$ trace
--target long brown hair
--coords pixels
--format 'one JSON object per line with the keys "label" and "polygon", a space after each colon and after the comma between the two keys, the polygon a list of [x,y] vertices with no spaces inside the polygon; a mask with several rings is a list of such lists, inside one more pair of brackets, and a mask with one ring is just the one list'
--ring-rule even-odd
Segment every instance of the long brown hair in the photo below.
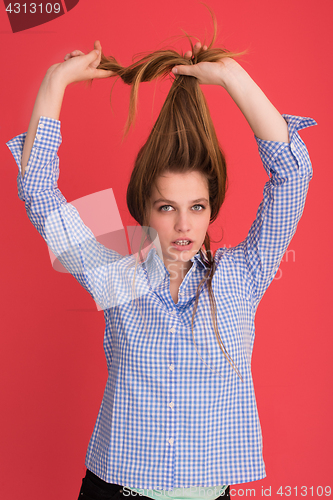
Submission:
{"label": "long brown hair", "polygon": [[[130,213],[140,226],[149,227],[149,219],[151,190],[159,176],[166,172],[179,172],[198,171],[208,180],[209,198],[211,211],[210,224],[215,220],[224,201],[227,185],[227,171],[225,157],[218,140],[205,97],[195,77],[178,75],[173,78],[173,83],[158,117],[147,140],[138,153],[127,189],[127,205]],[[202,49],[190,61],[174,50],[160,50],[145,55],[128,67],[122,67],[112,56],[106,57],[103,53],[99,68],[114,71],[126,84],[131,85],[130,107],[125,132],[126,134],[135,119],[139,84],[169,75],[174,65],[196,64],[202,62],[216,62],[226,57],[233,57],[240,55],[221,48],[212,48],[216,35],[216,24],[214,16],[214,36],[206,51]],[[210,238],[207,230],[200,254],[208,268],[198,287],[192,319],[192,334],[194,342],[193,327],[200,291],[206,287],[208,291],[214,332],[220,348],[229,363],[239,376],[243,380],[234,362],[228,353],[219,334],[216,315],[216,305],[212,285],[212,280],[215,270],[215,263],[210,247]]]}

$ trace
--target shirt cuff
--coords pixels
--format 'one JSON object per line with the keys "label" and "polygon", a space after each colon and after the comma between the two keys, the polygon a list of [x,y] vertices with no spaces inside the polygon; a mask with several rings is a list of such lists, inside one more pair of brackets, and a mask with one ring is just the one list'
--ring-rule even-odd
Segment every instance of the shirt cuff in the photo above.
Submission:
{"label": "shirt cuff", "polygon": [[[39,120],[37,130],[32,148],[32,149],[37,147],[50,150],[57,151],[61,143],[60,124],[59,120],[41,116]],[[21,163],[23,147],[25,142],[26,132],[15,137],[6,143],[14,158],[20,170],[21,170]]]}
{"label": "shirt cuff", "polygon": [[298,166],[298,173],[300,177],[307,177],[312,178],[312,168],[306,146],[300,137],[297,131],[310,126],[317,125],[316,121],[311,118],[282,114],[283,117],[288,125],[289,143],[263,140],[255,136],[258,145],[258,149],[265,169],[268,175],[275,173],[277,163],[283,164],[277,160],[282,155],[290,157],[290,161],[285,163],[287,171],[295,159]]}
{"label": "shirt cuff", "polygon": [[6,143],[16,162],[19,171],[17,179],[18,191],[19,198],[24,200],[27,193],[31,191],[43,190],[57,179],[59,174],[56,165],[52,162],[62,141],[60,130],[60,121],[52,118],[41,116],[39,120],[37,129],[30,155],[28,163],[25,170],[24,178],[21,174],[21,162],[23,149],[26,137],[26,133],[21,134]]}
{"label": "shirt cuff", "polygon": [[41,116],[38,125],[33,146],[34,147],[51,150],[56,153],[61,143],[60,121],[52,118]]}

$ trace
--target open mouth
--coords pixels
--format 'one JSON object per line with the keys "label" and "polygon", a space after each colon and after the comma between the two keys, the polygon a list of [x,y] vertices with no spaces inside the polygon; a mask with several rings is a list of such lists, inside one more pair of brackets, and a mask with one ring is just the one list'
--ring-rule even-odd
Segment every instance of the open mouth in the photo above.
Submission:
{"label": "open mouth", "polygon": [[172,242],[172,244],[174,248],[183,249],[189,249],[192,247],[193,243],[193,241],[188,239],[179,239]]}
{"label": "open mouth", "polygon": [[191,243],[191,240],[177,240],[172,243],[174,243],[178,245],[182,245],[183,246],[187,245]]}

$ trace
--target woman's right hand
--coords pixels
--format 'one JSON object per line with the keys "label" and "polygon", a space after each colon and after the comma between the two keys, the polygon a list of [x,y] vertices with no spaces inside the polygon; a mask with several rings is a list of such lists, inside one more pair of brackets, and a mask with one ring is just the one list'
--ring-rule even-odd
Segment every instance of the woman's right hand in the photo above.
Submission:
{"label": "woman's right hand", "polygon": [[64,62],[52,65],[48,70],[46,74],[46,78],[55,78],[66,87],[70,83],[111,77],[116,75],[113,71],[98,69],[96,67],[100,64],[102,49],[101,45],[99,41],[95,41],[94,46],[94,50],[86,54],[79,50],[75,50],[67,54],[64,58]]}

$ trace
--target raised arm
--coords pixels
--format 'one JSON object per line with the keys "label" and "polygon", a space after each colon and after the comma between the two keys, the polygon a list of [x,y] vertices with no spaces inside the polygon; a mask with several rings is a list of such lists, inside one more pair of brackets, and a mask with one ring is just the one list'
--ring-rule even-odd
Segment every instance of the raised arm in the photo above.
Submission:
{"label": "raised arm", "polygon": [[55,64],[48,69],[40,87],[35,103],[25,140],[22,156],[21,167],[23,177],[27,166],[34,141],[40,117],[42,116],[58,120],[66,87],[71,83],[99,78],[106,78],[114,75],[111,71],[96,69],[100,62],[102,49],[99,40],[94,43],[94,49],[86,55],[83,52],[76,50],[65,56],[64,62]]}
{"label": "raised arm", "polygon": [[112,76],[113,72],[95,69],[100,60],[101,48],[99,42],[95,42],[95,49],[85,56],[81,51],[75,51],[65,56],[65,61],[49,68],[39,90],[27,133],[20,134],[7,143],[10,150],[13,155],[19,170],[17,180],[19,198],[24,201],[28,217],[54,254],[64,266],[92,296],[103,309],[109,307],[113,300],[107,285],[107,278],[112,272],[112,265],[123,257],[115,251],[107,248],[97,241],[91,230],[83,223],[76,208],[68,202],[59,189],[57,183],[59,175],[59,159],[57,152],[61,142],[60,124],[59,117],[64,92],[67,85],[73,82]]}
{"label": "raised arm", "polygon": [[[242,277],[249,285],[253,299],[253,306],[257,307],[265,291],[275,276],[281,260],[294,234],[304,208],[309,182],[312,177],[312,167],[306,146],[298,134],[298,130],[316,124],[312,119],[280,114],[244,69],[233,59],[225,58],[217,62],[202,62],[192,65],[175,66],[172,72],[196,77],[201,84],[215,84],[224,87],[241,110],[256,136],[261,160],[269,178],[264,187],[262,201],[259,206],[256,217],[245,240],[228,251]],[[225,249],[218,249],[215,255],[217,266]],[[195,44],[194,51],[200,51],[201,44]],[[187,52],[185,57],[191,57],[193,53]]]}

